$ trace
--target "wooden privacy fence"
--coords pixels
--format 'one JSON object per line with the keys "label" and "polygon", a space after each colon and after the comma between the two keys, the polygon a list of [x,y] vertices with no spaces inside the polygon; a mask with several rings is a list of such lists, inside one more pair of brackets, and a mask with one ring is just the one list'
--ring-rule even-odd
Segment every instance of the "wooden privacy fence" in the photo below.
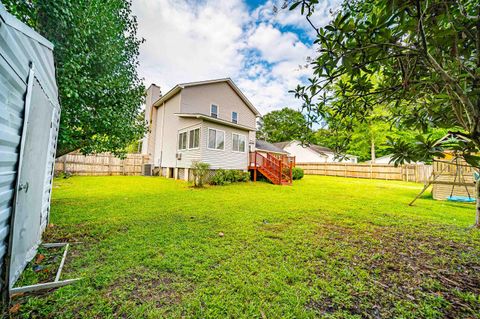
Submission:
{"label": "wooden privacy fence", "polygon": [[141,154],[127,154],[125,159],[120,159],[109,153],[104,153],[86,156],[79,153],[70,153],[57,159],[55,165],[55,173],[58,174],[63,172],[75,175],[88,175],[92,176],[109,175],[142,175],[142,170],[143,164],[149,163],[149,156]]}
{"label": "wooden privacy fence", "polygon": [[374,179],[393,180],[399,180],[423,183],[427,182],[432,173],[432,165],[414,164],[408,164],[395,167],[394,165],[382,164],[366,164],[344,163],[296,163],[296,167],[303,168],[306,175],[318,175],[362,178]]}

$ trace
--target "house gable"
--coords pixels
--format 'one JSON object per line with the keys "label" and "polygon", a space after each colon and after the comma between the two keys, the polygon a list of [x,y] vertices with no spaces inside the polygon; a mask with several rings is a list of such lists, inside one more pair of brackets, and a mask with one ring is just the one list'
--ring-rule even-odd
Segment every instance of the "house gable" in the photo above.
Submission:
{"label": "house gable", "polygon": [[248,127],[255,128],[257,115],[251,109],[239,95],[231,86],[229,83],[224,81],[224,82],[209,83],[200,85],[188,86],[182,89],[181,93],[182,97],[181,109],[181,113],[196,113],[210,116],[211,107],[212,103],[218,107],[218,118],[232,123],[232,112],[236,112],[238,116],[238,124]]}

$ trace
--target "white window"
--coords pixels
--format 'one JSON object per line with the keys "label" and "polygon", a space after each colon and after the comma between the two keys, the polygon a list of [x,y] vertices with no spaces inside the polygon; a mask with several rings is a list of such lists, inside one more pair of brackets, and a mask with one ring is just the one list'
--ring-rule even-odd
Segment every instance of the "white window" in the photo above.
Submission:
{"label": "white window", "polygon": [[212,129],[210,127],[208,137],[208,148],[211,149],[224,150],[225,138],[225,132],[220,130]]}
{"label": "white window", "polygon": [[234,133],[232,135],[232,150],[236,152],[245,152],[246,146],[246,136]]}
{"label": "white window", "polygon": [[212,104],[211,107],[211,117],[218,118],[218,106],[214,104]]}
{"label": "white window", "polygon": [[232,112],[232,122],[234,123],[238,123],[238,113],[236,112]]}
{"label": "white window", "polygon": [[181,132],[183,133],[179,133],[178,148],[179,150],[183,150],[187,149],[187,132]]}
{"label": "white window", "polygon": [[189,149],[194,149],[199,147],[200,134],[200,130],[198,127],[197,129],[191,130],[189,132]]}

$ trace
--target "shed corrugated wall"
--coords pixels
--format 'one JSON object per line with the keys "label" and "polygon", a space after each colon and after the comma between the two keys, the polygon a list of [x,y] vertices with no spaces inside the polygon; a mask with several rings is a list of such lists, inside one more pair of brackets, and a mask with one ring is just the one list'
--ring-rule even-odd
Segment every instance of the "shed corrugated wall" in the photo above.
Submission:
{"label": "shed corrugated wall", "polygon": [[[50,143],[48,151],[47,170],[44,186],[41,224],[42,230],[46,226],[49,214],[51,186],[55,155],[60,112],[55,74],[54,62],[52,52],[53,46],[47,41],[25,25],[6,12],[4,7],[0,2],[0,260],[2,267],[1,279],[5,278],[5,258],[8,248],[10,221],[13,208],[21,139],[24,118],[25,96],[28,76],[31,63],[35,68],[35,76],[41,84],[43,90],[55,107],[50,134]],[[2,280],[2,291],[7,287]],[[9,270],[18,273],[19,269]]]}

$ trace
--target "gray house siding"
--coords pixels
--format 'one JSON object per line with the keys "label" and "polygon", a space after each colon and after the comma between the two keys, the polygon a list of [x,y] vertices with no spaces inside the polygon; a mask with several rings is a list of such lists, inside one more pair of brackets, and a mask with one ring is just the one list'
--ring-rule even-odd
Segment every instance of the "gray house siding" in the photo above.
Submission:
{"label": "gray house siding", "polygon": [[[177,87],[168,92],[163,99],[159,100],[152,113],[151,125],[151,133],[147,136],[151,158],[151,163],[160,168],[161,175],[183,179],[187,179],[190,175],[189,169],[194,161],[209,163],[212,169],[229,169],[248,170],[248,163],[249,151],[254,150],[249,145],[255,145],[255,129],[257,112],[233,84],[226,82],[203,83],[198,85]],[[208,131],[209,127],[225,132],[224,150],[208,149]],[[241,152],[233,151],[233,134],[245,135],[245,150]],[[200,129],[198,148],[189,148],[190,130]],[[187,148],[179,150],[179,133],[187,132]],[[218,106],[218,119],[210,119],[210,112],[212,103]],[[232,112],[236,112],[239,120],[236,124],[232,123]],[[220,124],[218,120],[226,121]]]}
{"label": "gray house siding", "polygon": [[[193,124],[182,128],[177,131],[177,153],[181,154],[181,159],[177,160],[175,167],[186,168],[190,168],[193,161],[201,161],[202,157],[202,140],[204,137],[202,130],[202,121],[198,120],[192,121],[190,118],[190,121],[194,122]],[[189,149],[187,144],[187,150],[178,150],[178,137],[180,133],[185,132],[187,133],[187,138],[189,138],[189,130],[200,129],[200,134],[199,138],[200,144],[198,148],[193,149]],[[187,119],[180,119],[184,121]],[[178,177],[181,178],[183,177]]]}
{"label": "gray house siding", "polygon": [[256,116],[230,86],[226,82],[222,82],[189,87],[182,90],[181,113],[200,113],[210,116],[210,110],[211,104],[217,105],[219,113],[218,118],[231,122],[232,118],[232,112],[238,112],[238,124],[250,127],[255,129],[256,123]]}
{"label": "gray house siding", "polygon": [[[229,127],[210,122],[204,121],[202,125],[202,136],[201,141],[202,157],[202,161],[210,164],[212,169],[231,169],[246,170],[248,167],[248,138],[249,132],[247,131]],[[225,132],[225,143],[224,150],[213,150],[208,148],[208,129],[210,128],[221,130]],[[240,134],[246,136],[247,143],[245,152],[234,152],[232,149],[232,134],[234,133]]]}

